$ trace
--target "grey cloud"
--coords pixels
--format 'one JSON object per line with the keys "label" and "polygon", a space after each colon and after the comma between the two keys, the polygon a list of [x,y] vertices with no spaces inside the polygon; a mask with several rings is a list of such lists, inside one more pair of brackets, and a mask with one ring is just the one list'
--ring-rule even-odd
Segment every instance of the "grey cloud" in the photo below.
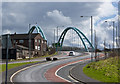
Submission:
{"label": "grey cloud", "polygon": [[[60,25],[51,20],[51,18],[47,16],[48,11],[49,12],[53,12],[55,10],[61,11],[64,16],[66,17],[70,17],[72,23],[70,25],[62,24],[61,25],[68,26],[75,26],[75,24],[77,24],[81,23],[81,22],[86,20],[90,20],[90,18],[81,18],[79,17],[83,15],[86,16],[97,16],[99,12],[97,10],[102,3],[102,2],[84,2],[71,2],[73,3],[67,2],[34,2],[3,2],[2,8],[3,12],[2,10],[3,17],[2,15],[3,22],[2,26],[3,30],[8,30],[6,29],[19,33],[27,33],[28,31],[28,25],[29,23],[33,24],[37,22],[42,28],[49,42],[53,41],[53,29],[55,29],[57,25],[58,26]],[[65,28],[59,27],[63,30]],[[59,21],[57,22],[59,23]],[[83,28],[82,30],[84,30]],[[86,30],[87,32],[87,29]]]}

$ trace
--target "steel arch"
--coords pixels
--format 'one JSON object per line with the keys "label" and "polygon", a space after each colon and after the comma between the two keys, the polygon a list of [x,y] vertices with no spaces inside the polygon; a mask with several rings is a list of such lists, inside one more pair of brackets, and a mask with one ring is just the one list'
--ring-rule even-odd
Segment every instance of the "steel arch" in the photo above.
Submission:
{"label": "steel arch", "polygon": [[40,26],[34,25],[30,28],[30,29],[28,33],[28,34],[31,33],[36,29],[38,34],[39,33],[40,33],[44,40],[45,39],[46,41],[46,38]]}
{"label": "steel arch", "polygon": [[67,27],[62,33],[59,39],[57,44],[60,44],[60,47],[62,47],[65,35],[66,35],[67,31],[71,29],[75,31],[78,35],[82,42],[84,46],[86,51],[88,51],[88,49],[82,37],[81,38],[81,34],[87,41],[91,47],[94,52],[94,47],[93,46],[84,34],[78,29],[74,27]]}

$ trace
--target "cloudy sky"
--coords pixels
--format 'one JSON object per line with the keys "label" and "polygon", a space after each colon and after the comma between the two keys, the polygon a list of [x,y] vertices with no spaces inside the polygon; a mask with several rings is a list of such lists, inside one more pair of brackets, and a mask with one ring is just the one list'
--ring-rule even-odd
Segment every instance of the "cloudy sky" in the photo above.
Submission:
{"label": "cloudy sky", "polygon": [[[96,30],[98,41],[99,47],[102,48],[103,46],[103,42],[106,38],[107,44],[112,44],[112,26],[109,26],[113,24],[112,23],[111,21],[116,21],[115,27],[117,25],[118,17],[118,1],[114,0],[114,2],[111,0],[108,2],[65,2],[8,2],[5,0],[5,2],[2,2],[2,34],[12,33],[16,32],[17,33],[27,33],[29,29],[28,26],[28,24],[32,24],[33,25],[37,23],[42,29],[49,43],[53,42],[54,40],[54,29],[56,32],[56,27],[59,26],[59,37],[60,35],[64,29],[70,26],[76,27],[82,31],[88,38],[90,41],[90,17],[85,17],[81,18],[80,16],[93,16],[93,26],[94,30]],[[71,30],[67,33],[63,46],[77,46],[81,44],[80,40],[76,33]],[[105,20],[109,21],[107,22],[109,23],[105,23]]]}

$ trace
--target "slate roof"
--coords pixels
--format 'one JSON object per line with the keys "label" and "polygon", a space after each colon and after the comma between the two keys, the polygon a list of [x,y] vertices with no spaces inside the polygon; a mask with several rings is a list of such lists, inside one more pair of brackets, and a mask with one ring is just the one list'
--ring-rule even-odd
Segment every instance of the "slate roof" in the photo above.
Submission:
{"label": "slate roof", "polygon": [[[23,39],[21,40],[25,39],[29,39],[29,34],[11,34],[10,37],[11,35],[11,39]],[[31,39],[33,39],[40,33],[34,33],[31,35]]]}

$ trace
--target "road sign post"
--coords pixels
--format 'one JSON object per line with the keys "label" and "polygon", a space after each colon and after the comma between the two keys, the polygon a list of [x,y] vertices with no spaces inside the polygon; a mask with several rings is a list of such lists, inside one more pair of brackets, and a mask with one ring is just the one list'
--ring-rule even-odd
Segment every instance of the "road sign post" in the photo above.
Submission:
{"label": "road sign post", "polygon": [[6,59],[6,69],[5,80],[5,84],[7,84],[7,80],[8,70],[8,58],[9,46],[8,48],[9,44],[8,42],[9,36],[8,34],[6,37],[6,46],[7,50]]}

